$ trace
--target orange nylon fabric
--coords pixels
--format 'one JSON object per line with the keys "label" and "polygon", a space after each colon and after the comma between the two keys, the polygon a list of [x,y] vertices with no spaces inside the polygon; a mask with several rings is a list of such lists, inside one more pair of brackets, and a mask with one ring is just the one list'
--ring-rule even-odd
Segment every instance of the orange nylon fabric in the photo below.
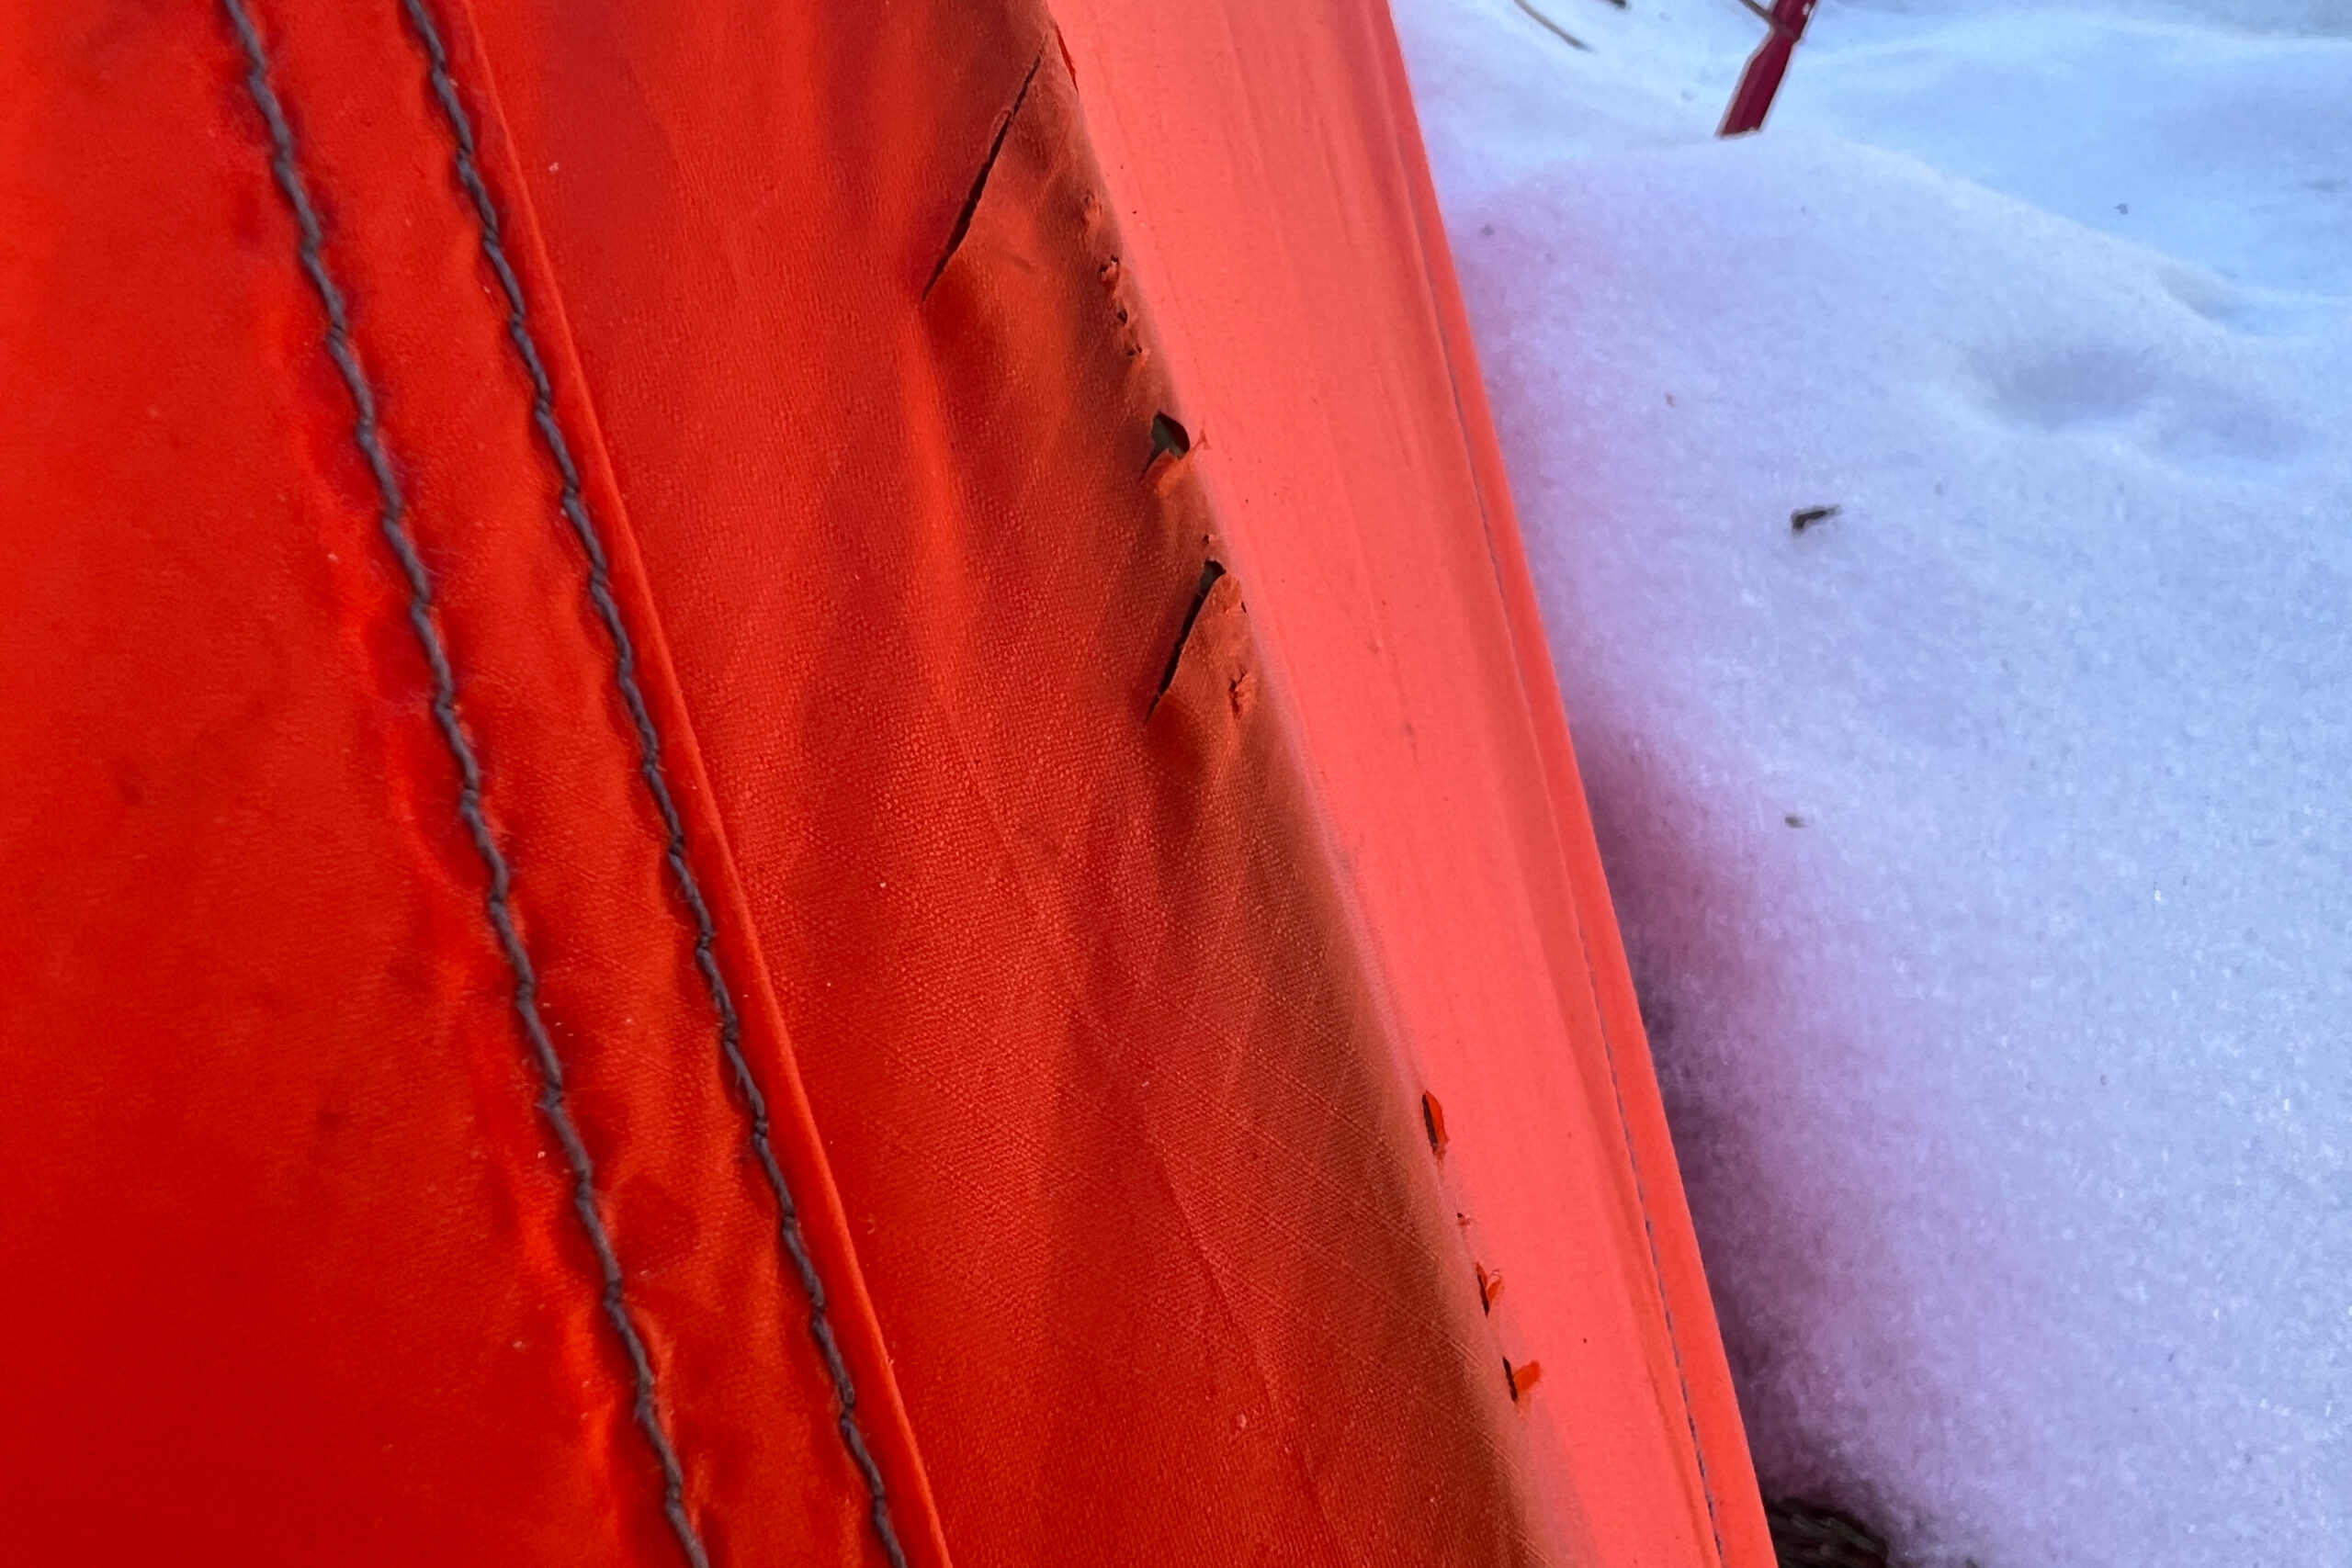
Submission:
{"label": "orange nylon fabric", "polygon": [[[671,1562],[679,1555],[623,1348],[600,1310],[600,1283],[484,907],[488,874],[461,829],[456,762],[428,717],[429,680],[359,446],[234,37],[213,6],[101,13],[61,4],[10,26],[6,338],[9,355],[5,727],[7,1130],[0,1144],[8,1419],[0,1425],[13,1561],[120,1562],[195,1545],[243,1561]],[[615,672],[545,456],[416,47],[393,6],[329,6],[262,18],[272,81],[288,104],[424,558],[539,988],[668,1431],[686,1463],[684,1504],[717,1561],[876,1561],[818,1358],[729,1085]],[[922,1483],[805,1110],[608,479],[589,462],[590,502],[613,533],[619,592],[744,1017],[745,1044],[781,1112],[779,1144],[831,1287],[865,1418],[922,1538]],[[594,455],[593,417],[566,374],[558,412]]]}
{"label": "orange nylon fabric", "polygon": [[[1197,4],[920,0],[864,6],[253,0],[113,13],[38,0],[1,23],[0,368],[0,1367],[1,1554],[26,1562],[244,1562],[1762,1564],[1770,1555],[1385,15],[1363,0]],[[320,221],[313,279],[288,168]]]}
{"label": "orange nylon fabric", "polygon": [[1382,0],[1067,0],[1057,8],[1088,98],[1091,125],[1121,211],[1140,213],[1129,243],[1176,361],[1171,374],[1208,440],[1203,464],[1236,550],[1251,559],[1252,605],[1299,709],[1306,756],[1390,998],[1408,1073],[1438,1095],[1450,1126],[1444,1185],[1480,1266],[1508,1281],[1493,1308],[1499,1344],[1557,1379],[1526,1410],[1554,1511],[1582,1520],[1602,1562],[1771,1561],[1737,1411],[1526,570],[1393,29]]}

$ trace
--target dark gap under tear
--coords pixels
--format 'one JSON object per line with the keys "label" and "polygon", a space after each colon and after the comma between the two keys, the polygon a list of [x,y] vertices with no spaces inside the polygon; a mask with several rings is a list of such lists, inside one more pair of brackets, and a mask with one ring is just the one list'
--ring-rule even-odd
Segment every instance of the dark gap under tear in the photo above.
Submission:
{"label": "dark gap under tear", "polygon": [[[1183,425],[1164,412],[1159,412],[1154,415],[1150,430],[1151,450],[1144,470],[1148,474],[1151,465],[1167,454],[1180,458],[1189,454],[1192,443],[1191,437]],[[1123,310],[1120,313],[1123,322],[1125,315]]]}
{"label": "dark gap under tear", "polygon": [[1425,1090],[1421,1097],[1421,1110],[1425,1131],[1433,1155],[1442,1156],[1447,1141],[1444,1116],[1442,1106],[1433,1094]]}
{"label": "dark gap under tear", "polygon": [[1033,83],[1043,58],[1042,49],[1033,60],[1011,105],[998,127],[989,148],[951,231],[946,245],[923,288],[921,297],[926,299],[967,235],[990,175]]}
{"label": "dark gap under tear", "polygon": [[1153,699],[1153,708],[1172,684],[1185,648],[1207,597],[1227,570],[1220,562],[1213,558],[1204,561],[1193,600],[1188,609]]}

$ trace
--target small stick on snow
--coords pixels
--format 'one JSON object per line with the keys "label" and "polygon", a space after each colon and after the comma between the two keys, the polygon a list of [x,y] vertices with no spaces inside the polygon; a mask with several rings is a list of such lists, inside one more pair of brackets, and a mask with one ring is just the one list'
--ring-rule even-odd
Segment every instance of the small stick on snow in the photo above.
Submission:
{"label": "small stick on snow", "polygon": [[1568,32],[1526,0],[1514,0],[1520,9],[1568,45],[1581,51],[1590,52],[1590,46]]}

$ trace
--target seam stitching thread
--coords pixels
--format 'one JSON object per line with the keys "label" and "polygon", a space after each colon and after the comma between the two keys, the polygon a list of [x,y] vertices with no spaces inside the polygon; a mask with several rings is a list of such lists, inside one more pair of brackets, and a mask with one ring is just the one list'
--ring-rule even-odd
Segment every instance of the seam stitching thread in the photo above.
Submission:
{"label": "seam stitching thread", "polygon": [[611,590],[609,555],[586,505],[580,474],[556,414],[552,381],[531,329],[522,285],[507,256],[498,211],[481,173],[473,124],[458,96],[445,42],[423,0],[401,0],[402,8],[427,59],[429,89],[453,137],[453,169],[478,218],[481,251],[496,277],[507,307],[506,332],[534,391],[531,420],[560,482],[560,509],[587,559],[587,593],[615,650],[615,683],[639,742],[639,772],[666,831],[665,858],[693,928],[695,959],[715,1010],[723,1062],[747,1112],[750,1145],[779,1209],[779,1236],[809,1305],[809,1326],[840,1407],[837,1430],[869,1494],[871,1523],[892,1568],[907,1568],[907,1559],[893,1525],[884,1479],[857,1419],[855,1385],[829,1316],[827,1292],[803,1233],[797,1206],[774,1150],[770,1108],[742,1050],[740,1014],[716,955],[716,922],[688,858],[685,828],[662,769],[661,739],[639,682],[637,651]]}
{"label": "seam stitching thread", "polygon": [[489,878],[484,907],[499,949],[514,977],[514,1002],[543,1085],[538,1106],[553,1128],[571,1171],[573,1206],[598,1262],[602,1281],[601,1306],[631,1364],[635,1389],[633,1414],[663,1473],[665,1514],[693,1568],[707,1568],[708,1557],[683,1503],[684,1478],[680,1460],[658,1413],[654,1371],[649,1351],[626,1302],[623,1271],[594,1195],[594,1164],[571,1112],[564,1072],[537,1002],[538,976],[512,916],[513,871],[482,810],[483,771],[459,716],[455,672],[435,619],[433,578],[405,522],[406,502],[382,437],[375,394],[353,344],[346,299],[324,265],[322,225],[298,165],[293,131],[267,73],[268,54],[243,0],[221,0],[247,66],[245,85],[271,139],[271,171],[298,223],[298,262],[321,301],[328,322],[324,346],[356,407],[355,436],[381,500],[379,529],[396,559],[409,592],[408,617],[428,667],[432,687],[430,711],[460,775],[457,812]]}
{"label": "seam stitching thread", "polygon": [[[1655,1285],[1668,1339],[1718,1566],[1727,1568],[1729,1562],[1722,1530],[1716,1490],[1710,1471],[1663,1269],[1639,1157],[1632,1134],[1617,1064],[1580,911],[1577,916],[1579,950],[1596,1010],[1596,1017],[1630,1171],[1634,1182]],[[1475,452],[1468,412],[1463,402],[1453,337],[1438,305],[1439,287],[1430,259],[1430,241],[1421,203],[1411,203],[1413,221],[1431,303],[1431,319],[1447,361],[1448,383],[1466,453]],[[1507,622],[1510,618],[1510,597],[1494,540],[1495,521],[1474,456],[1470,465],[1473,494],[1479,509],[1484,541]],[[1536,728],[1535,700],[1523,679],[1520,682],[1532,728]],[[1538,766],[1547,773],[1538,743]],[[1399,160],[1406,156],[1400,139]]]}
{"label": "seam stitching thread", "polygon": [[1670,1295],[1666,1287],[1661,1258],[1639,1157],[1631,1131],[1613,1047],[1605,1016],[1600,1011],[1597,979],[1579,918],[1578,940],[1596,1004],[1596,1017],[1636,1197],[1682,1401],[1718,1562],[1727,1562],[1714,1487],[1708,1469],[1706,1446],[1700,1431]]}

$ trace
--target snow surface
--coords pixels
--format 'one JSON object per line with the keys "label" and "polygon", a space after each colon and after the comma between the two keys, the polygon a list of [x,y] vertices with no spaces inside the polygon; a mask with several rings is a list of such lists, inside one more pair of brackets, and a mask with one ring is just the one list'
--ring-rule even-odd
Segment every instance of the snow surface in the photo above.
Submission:
{"label": "snow surface", "polygon": [[[1769,1491],[1845,1504],[1888,1528],[1910,1562],[2021,1568],[2352,1564],[2352,4],[1824,2],[1765,133],[1726,144],[1710,137],[1758,26],[1734,0],[1529,0],[1591,49],[1571,51],[1508,0],[1394,0],[1761,1474]],[[1833,503],[1841,513],[1796,534],[1792,511]]]}

